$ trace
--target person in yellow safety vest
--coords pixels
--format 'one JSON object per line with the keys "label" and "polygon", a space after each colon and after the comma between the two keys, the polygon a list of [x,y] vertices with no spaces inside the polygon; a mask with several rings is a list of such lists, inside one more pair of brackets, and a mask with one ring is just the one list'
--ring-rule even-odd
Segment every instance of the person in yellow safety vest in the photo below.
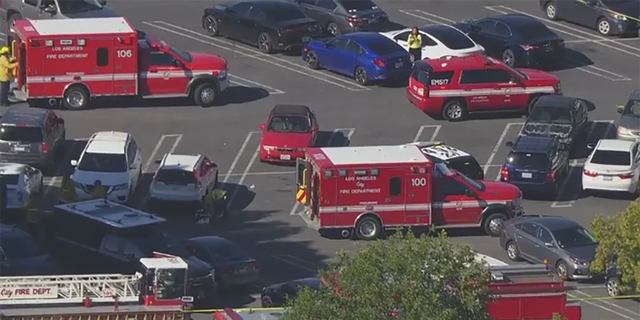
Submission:
{"label": "person in yellow safety vest", "polygon": [[96,180],[94,183],[94,187],[91,193],[91,198],[94,199],[106,199],[107,197],[107,191],[100,180]]}
{"label": "person in yellow safety vest", "polygon": [[8,99],[10,88],[10,83],[13,77],[14,68],[15,70],[18,65],[10,56],[10,51],[8,47],[4,46],[5,47],[0,48],[0,106],[9,106],[10,104]]}
{"label": "person in yellow safety vest", "polygon": [[213,215],[214,217],[225,218],[228,213],[228,209],[227,205],[228,205],[227,191],[223,189],[214,189],[211,193],[210,197],[212,202]]}
{"label": "person in yellow safety vest", "polygon": [[60,202],[65,203],[71,203],[76,201],[76,193],[75,186],[69,176],[67,175],[68,176],[63,176],[61,186]]}
{"label": "person in yellow safety vest", "polygon": [[422,60],[422,36],[419,32],[419,30],[417,27],[413,27],[410,34],[409,34],[407,42],[409,46],[409,53],[411,54],[414,61]]}

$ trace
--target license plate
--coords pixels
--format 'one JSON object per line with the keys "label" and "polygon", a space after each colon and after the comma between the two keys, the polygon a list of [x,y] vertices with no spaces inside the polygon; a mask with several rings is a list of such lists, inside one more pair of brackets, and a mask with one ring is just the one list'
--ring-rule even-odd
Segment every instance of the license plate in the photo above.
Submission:
{"label": "license plate", "polygon": [[242,274],[247,272],[248,271],[244,268],[241,269],[240,270],[239,268],[238,273]]}
{"label": "license plate", "polygon": [[372,24],[377,23],[377,19],[375,18],[371,18],[368,20],[369,24]]}
{"label": "license plate", "polygon": [[523,173],[521,174],[522,178],[528,178],[528,179],[532,178],[532,173]]}
{"label": "license plate", "polygon": [[311,37],[302,37],[302,42],[309,42],[311,41]]}
{"label": "license plate", "polygon": [[550,46],[546,46],[545,49],[546,52],[551,52],[552,51],[552,47]]}
{"label": "license plate", "polygon": [[403,63],[401,62],[397,62],[395,65],[396,68],[400,68],[403,67]]}
{"label": "license plate", "polygon": [[280,155],[280,159],[283,160],[291,160],[291,155]]}
{"label": "license plate", "polygon": [[613,179],[613,177],[611,176],[603,176],[603,180],[606,181],[612,181]]}
{"label": "license plate", "polygon": [[20,146],[15,146],[14,149],[14,151],[23,152],[27,151],[26,147]]}

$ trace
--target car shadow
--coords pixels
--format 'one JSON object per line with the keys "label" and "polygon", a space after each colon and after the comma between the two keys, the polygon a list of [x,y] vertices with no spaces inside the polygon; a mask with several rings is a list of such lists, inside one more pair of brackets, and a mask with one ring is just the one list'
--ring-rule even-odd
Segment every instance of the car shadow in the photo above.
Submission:
{"label": "car shadow", "polygon": [[315,147],[332,147],[349,146],[350,142],[349,138],[342,132],[338,131],[319,131],[317,135]]}
{"label": "car shadow", "polygon": [[569,48],[565,48],[564,57],[554,65],[546,66],[543,69],[547,71],[558,71],[567,70],[593,65],[594,63],[593,61],[581,52]]}
{"label": "car shadow", "polygon": [[570,160],[586,159],[590,155],[591,151],[588,145],[597,144],[600,139],[615,139],[616,135],[616,128],[614,123],[608,122],[600,122],[596,121],[586,124],[589,128],[588,132],[586,136],[578,137],[578,140],[573,143],[570,152]]}

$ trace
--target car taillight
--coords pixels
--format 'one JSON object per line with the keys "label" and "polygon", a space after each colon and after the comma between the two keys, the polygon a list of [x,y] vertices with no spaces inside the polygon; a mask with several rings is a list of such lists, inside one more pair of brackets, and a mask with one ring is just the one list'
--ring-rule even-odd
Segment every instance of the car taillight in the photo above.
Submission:
{"label": "car taillight", "polygon": [[289,29],[280,29],[279,32],[281,35],[288,34],[292,33],[294,30],[294,29],[287,28]]}
{"label": "car taillight", "polygon": [[526,45],[521,45],[521,48],[526,51],[529,51],[534,50],[538,48],[538,46]]}
{"label": "car taillight", "polygon": [[258,264],[257,262],[253,262],[252,264],[251,262],[251,268],[254,270],[258,270],[259,268]]}
{"label": "car taillight", "polygon": [[634,173],[627,173],[625,174],[621,174],[618,176],[622,179],[630,179],[634,177]]}
{"label": "car taillight", "polygon": [[559,40],[561,41],[558,41],[557,45],[561,47],[564,47],[565,46],[565,42],[563,40]]}
{"label": "car taillight", "polygon": [[383,60],[381,59],[374,59],[373,62],[374,65],[378,67],[383,68],[385,67],[385,64]]}
{"label": "car taillight", "polygon": [[595,172],[590,171],[588,170],[584,170],[584,175],[591,177],[596,177],[598,174]]}
{"label": "car taillight", "polygon": [[42,153],[48,153],[49,149],[48,143],[47,142],[43,142],[42,145]]}
{"label": "car taillight", "polygon": [[554,182],[555,180],[555,172],[553,171],[549,171],[547,174],[547,181],[550,182]]}
{"label": "car taillight", "polygon": [[501,179],[504,181],[508,181],[509,179],[509,171],[507,166],[503,166],[501,170]]}
{"label": "car taillight", "polygon": [[352,17],[346,17],[346,21],[351,24],[358,24],[362,21],[358,18]]}

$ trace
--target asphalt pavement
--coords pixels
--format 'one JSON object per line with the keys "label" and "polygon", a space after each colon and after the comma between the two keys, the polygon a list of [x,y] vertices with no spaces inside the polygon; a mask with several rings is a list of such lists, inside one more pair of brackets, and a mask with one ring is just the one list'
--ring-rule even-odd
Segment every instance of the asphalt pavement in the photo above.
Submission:
{"label": "asphalt pavement", "polygon": [[[329,262],[338,249],[355,250],[357,242],[324,239],[298,214],[302,209],[295,204],[294,167],[263,164],[258,161],[259,127],[273,106],[282,103],[307,105],[315,110],[322,130],[331,145],[375,145],[405,143],[420,140],[440,140],[473,154],[485,167],[488,179],[495,179],[508,150],[504,143],[515,138],[525,119],[520,117],[484,117],[460,123],[436,121],[423,114],[405,99],[404,88],[362,87],[350,79],[324,71],[314,71],[305,67],[299,56],[261,54],[257,49],[227,39],[207,37],[200,26],[204,7],[216,2],[190,1],[109,1],[109,6],[124,15],[139,29],[154,35],[183,50],[219,54],[229,61],[232,84],[218,105],[210,108],[199,108],[184,100],[149,100],[107,103],[99,108],[79,112],[59,111],[67,124],[68,151],[59,157],[61,164],[56,176],[71,170],[68,160],[77,159],[86,139],[95,131],[114,130],[132,133],[144,154],[144,182],[136,192],[134,205],[147,210],[146,187],[157,165],[154,160],[168,152],[205,154],[219,165],[221,180],[231,197],[231,217],[215,226],[194,226],[191,213],[178,207],[161,213],[173,221],[170,231],[183,238],[214,233],[236,241],[259,260],[265,284],[315,275],[319,267]],[[446,24],[464,19],[477,18],[503,13],[520,13],[538,18],[565,39],[569,51],[562,68],[554,73],[562,80],[563,94],[585,99],[595,107],[589,114],[590,120],[594,120],[586,140],[592,142],[615,135],[616,104],[624,103],[632,90],[637,89],[640,78],[640,42],[638,38],[622,39],[600,37],[595,31],[562,22],[546,21],[536,1],[378,1],[379,6],[387,12],[394,23],[412,26],[434,23]],[[582,197],[580,190],[581,166],[587,154],[585,145],[573,151],[571,179],[564,185],[557,201],[524,201],[526,213],[562,215],[587,226],[597,214],[609,215],[624,210],[630,199]],[[640,320],[640,304],[634,301],[603,301],[587,299],[582,302],[584,320]],[[509,261],[496,240],[473,231],[452,233],[453,241],[471,245],[476,251],[504,261]],[[230,294],[222,298],[222,304],[235,307],[259,305],[258,293],[249,291]],[[571,293],[572,298],[590,298],[607,296],[601,284],[576,283],[579,289]],[[47,199],[53,204],[58,191],[59,178],[48,177]]]}

